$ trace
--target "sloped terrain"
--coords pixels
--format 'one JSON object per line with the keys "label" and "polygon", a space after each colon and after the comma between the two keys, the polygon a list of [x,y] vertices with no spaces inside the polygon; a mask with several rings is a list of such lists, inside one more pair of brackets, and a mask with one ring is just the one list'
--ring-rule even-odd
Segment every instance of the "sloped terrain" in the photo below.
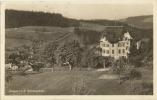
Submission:
{"label": "sloped terrain", "polygon": [[56,26],[65,27],[78,26],[78,24],[79,24],[77,20],[72,19],[68,18],[65,17],[60,14],[56,13],[50,13],[40,12],[28,11],[12,10],[8,10],[8,8],[5,12],[5,27],[8,28],[14,28],[26,26]]}
{"label": "sloped terrain", "polygon": [[141,16],[129,17],[125,19],[121,19],[118,21],[126,23],[134,27],[140,28],[151,29],[153,28],[153,15],[148,15],[146,16]]}
{"label": "sloped terrain", "polygon": [[[66,40],[66,39],[71,37],[73,35],[69,35],[73,33],[73,27],[64,28],[58,27],[42,26],[25,26],[27,27],[14,28],[10,28],[6,29],[6,47],[15,47],[19,45],[25,44],[29,44],[28,45],[32,42],[31,41],[35,39],[42,40],[45,42],[50,41],[56,41],[56,40],[61,42]],[[25,42],[22,42],[23,41]]]}

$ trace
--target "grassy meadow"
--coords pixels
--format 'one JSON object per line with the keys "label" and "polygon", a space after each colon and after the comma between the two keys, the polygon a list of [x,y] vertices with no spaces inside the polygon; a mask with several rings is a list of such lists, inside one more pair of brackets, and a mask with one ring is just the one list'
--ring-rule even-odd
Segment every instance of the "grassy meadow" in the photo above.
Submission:
{"label": "grassy meadow", "polygon": [[[144,94],[143,91],[147,92],[148,90],[150,94],[150,92],[149,88],[145,87],[144,89],[139,87],[143,87],[143,83],[152,84],[152,69],[148,68],[143,68],[145,69],[138,68],[137,70],[141,71],[142,73],[142,79],[132,81],[132,83],[128,80],[119,85],[119,79],[100,79],[99,77],[103,75],[114,75],[109,72],[110,71],[100,72],[95,70],[87,71],[75,71],[77,70],[69,71],[63,71],[46,72],[34,74],[28,74],[24,76],[18,75],[14,75],[12,81],[11,81],[7,84],[6,85],[6,94],[11,95],[20,95],[18,94],[25,95],[120,95],[139,94]],[[13,90],[38,90],[42,90],[42,92],[10,92]],[[137,89],[141,89],[137,91],[131,90],[135,88]],[[132,86],[130,85],[133,84]]]}

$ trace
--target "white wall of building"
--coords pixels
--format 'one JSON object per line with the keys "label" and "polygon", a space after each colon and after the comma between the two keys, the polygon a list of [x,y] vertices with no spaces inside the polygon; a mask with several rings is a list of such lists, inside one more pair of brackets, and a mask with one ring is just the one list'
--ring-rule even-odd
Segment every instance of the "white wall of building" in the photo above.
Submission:
{"label": "white wall of building", "polygon": [[128,57],[128,53],[130,53],[129,49],[130,51],[130,39],[132,39],[132,38],[128,32],[126,34],[125,32],[123,38],[120,42],[119,40],[118,42],[113,44],[109,42],[106,38],[107,37],[103,37],[100,41],[100,46],[102,50],[102,56],[107,56],[114,57],[116,59],[120,58],[118,57],[122,57],[122,56],[127,58]]}

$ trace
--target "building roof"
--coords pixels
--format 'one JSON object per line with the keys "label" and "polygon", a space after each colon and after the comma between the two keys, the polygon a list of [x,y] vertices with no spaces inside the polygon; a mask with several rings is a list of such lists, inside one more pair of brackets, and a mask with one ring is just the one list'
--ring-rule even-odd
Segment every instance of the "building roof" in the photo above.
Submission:
{"label": "building roof", "polygon": [[123,35],[126,31],[125,31],[123,26],[108,26],[110,27],[105,27],[105,28],[102,35],[103,35],[103,38],[105,36],[107,40],[111,43],[115,43],[122,39]]}
{"label": "building roof", "polygon": [[126,32],[124,35],[124,37],[127,37],[129,39],[134,39],[130,36],[129,32]]}

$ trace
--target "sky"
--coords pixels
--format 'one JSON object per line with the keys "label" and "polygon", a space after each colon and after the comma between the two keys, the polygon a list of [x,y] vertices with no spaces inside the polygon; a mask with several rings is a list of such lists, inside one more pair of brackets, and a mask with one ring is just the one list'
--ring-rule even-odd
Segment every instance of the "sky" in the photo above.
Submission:
{"label": "sky", "polygon": [[108,19],[113,20],[126,18],[132,16],[148,15],[152,15],[153,13],[153,8],[152,4],[148,3],[143,3],[145,4],[140,3],[134,4],[100,4],[102,3],[96,4],[72,4],[68,3],[62,4],[44,3],[24,3],[19,3],[15,2],[17,3],[10,3],[6,4],[6,9],[24,10],[29,11],[39,11],[55,13],[59,13],[66,17],[70,18],[81,19]]}

